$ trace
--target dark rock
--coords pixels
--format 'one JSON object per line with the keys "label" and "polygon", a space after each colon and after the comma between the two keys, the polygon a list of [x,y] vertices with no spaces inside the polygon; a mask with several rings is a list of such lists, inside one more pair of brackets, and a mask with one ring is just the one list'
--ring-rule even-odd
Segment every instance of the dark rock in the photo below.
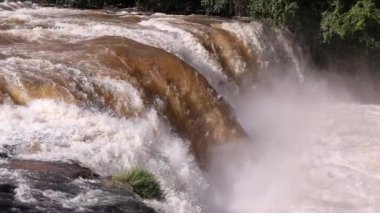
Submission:
{"label": "dark rock", "polygon": [[8,164],[0,165],[0,168],[5,167],[9,169],[18,170],[26,170],[32,172],[39,173],[43,173],[47,175],[55,175],[62,176],[74,179],[78,178],[91,179],[99,178],[99,175],[96,174],[89,169],[83,167],[76,163],[68,164],[70,163],[56,162],[37,161],[29,160],[25,160],[11,159]]}
{"label": "dark rock", "polygon": [[[145,213],[154,213],[155,210],[147,206],[142,202],[131,192],[122,191],[108,188],[100,177],[89,169],[83,167],[76,163],[52,162],[29,160],[10,159],[7,163],[0,164],[0,168],[9,171],[4,173],[0,173],[0,212],[14,212],[18,213],[25,212],[35,213],[50,212],[60,212],[66,213],[77,212],[79,207],[81,212],[102,212],[106,213],[110,212]],[[15,199],[15,190],[19,184],[11,175],[6,175],[13,172],[22,177],[22,183],[27,184],[30,189],[28,193],[36,201],[33,204],[23,203]],[[85,203],[76,203],[73,208],[63,205],[63,200],[74,200],[79,196],[83,196],[90,194],[89,198],[98,200],[97,204]],[[64,195],[58,199],[54,196],[50,197],[48,193],[56,193]],[[94,190],[98,193],[93,195]]]}
{"label": "dark rock", "polygon": [[39,211],[34,211],[27,205],[21,203],[15,200],[14,198],[16,186],[14,184],[8,183],[0,183],[0,212],[37,212]]}
{"label": "dark rock", "polygon": [[8,153],[2,152],[0,150],[0,159],[4,159],[9,158],[9,157]]}
{"label": "dark rock", "polygon": [[0,159],[5,159],[10,158],[11,154],[9,150],[8,151],[7,147],[0,147]]}
{"label": "dark rock", "polygon": [[0,184],[0,193],[4,193],[8,194],[13,193],[16,187],[14,185],[8,184]]}
{"label": "dark rock", "polygon": [[107,212],[118,213],[155,213],[156,211],[151,208],[148,207],[140,202],[132,202],[134,201],[130,202],[129,201],[128,205],[123,205],[121,204],[113,206],[97,206],[90,208],[95,212],[99,212],[109,213]]}

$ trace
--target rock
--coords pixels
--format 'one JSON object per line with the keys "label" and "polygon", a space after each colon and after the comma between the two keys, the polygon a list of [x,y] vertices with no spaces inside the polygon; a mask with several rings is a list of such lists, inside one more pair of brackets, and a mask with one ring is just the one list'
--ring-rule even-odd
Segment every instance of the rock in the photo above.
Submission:
{"label": "rock", "polygon": [[[76,163],[71,164],[67,163],[57,162],[35,161],[31,160],[25,160],[11,159],[8,164],[4,165],[6,168],[14,170],[25,170],[36,173],[43,173],[49,175],[55,175],[64,176],[68,178],[74,179],[78,178],[91,179],[98,178],[99,176],[87,168],[85,168]],[[0,168],[2,167],[0,164]]]}
{"label": "rock", "polygon": [[[0,168],[6,172],[0,173],[0,212],[32,212],[30,213],[39,212],[75,212],[79,210],[86,212],[116,212],[139,213],[154,213],[155,210],[145,205],[134,193],[110,188],[105,185],[100,176],[90,170],[76,163],[50,162],[31,160],[9,159],[8,162],[0,164]],[[28,196],[36,200],[31,204],[20,202],[15,197],[15,190],[20,184],[27,185]],[[14,173],[18,178],[14,179],[10,174]],[[63,205],[67,202],[76,204],[70,205]],[[91,202],[91,200],[97,200],[97,202]],[[18,183],[19,179],[23,182]]]}
{"label": "rock", "polygon": [[13,193],[15,188],[17,188],[13,185],[9,184],[0,184],[0,193],[5,193],[10,194],[8,193]]}
{"label": "rock", "polygon": [[8,153],[0,151],[0,159],[4,159],[9,158],[9,157]]}
{"label": "rock", "polygon": [[11,154],[9,150],[5,147],[0,147],[0,159],[6,159],[10,158]]}
{"label": "rock", "polygon": [[129,205],[124,206],[120,205],[121,206],[100,206],[92,207],[91,210],[93,210],[95,212],[102,212],[106,213],[110,212],[115,213],[121,212],[126,213],[153,213],[157,212],[153,209],[148,207],[140,202],[131,202],[127,204]]}
{"label": "rock", "polygon": [[39,212],[37,211],[32,211],[32,209],[27,205],[23,204],[19,202],[14,199],[16,186],[14,184],[8,183],[0,183],[0,212]]}

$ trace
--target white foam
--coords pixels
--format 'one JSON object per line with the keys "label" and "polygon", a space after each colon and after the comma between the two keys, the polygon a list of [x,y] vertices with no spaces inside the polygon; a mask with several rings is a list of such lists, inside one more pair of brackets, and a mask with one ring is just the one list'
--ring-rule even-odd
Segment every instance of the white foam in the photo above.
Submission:
{"label": "white foam", "polygon": [[116,96],[116,103],[114,107],[117,109],[123,108],[136,114],[144,110],[144,105],[139,91],[138,91],[131,85],[128,82],[110,78],[109,76],[100,76],[89,71],[84,71],[66,66],[62,64],[55,64],[48,60],[40,59],[24,59],[17,57],[10,57],[4,60],[0,60],[0,74],[8,83],[8,87],[17,87],[23,90],[23,95],[28,98],[28,91],[24,90],[24,87],[21,81],[33,81],[36,83],[51,84],[59,86],[59,80],[63,80],[68,83],[63,88],[71,98],[79,97],[87,101],[87,96],[96,96],[94,100],[88,100],[92,102],[101,102],[104,106],[105,102],[104,98],[96,94],[94,87],[96,85],[102,86],[105,90]]}
{"label": "white foam", "polygon": [[9,16],[4,20],[9,21],[14,21],[27,22],[31,20],[33,18],[29,15],[23,14],[21,14],[15,13],[17,14],[13,14]]}
{"label": "white foam", "polygon": [[103,86],[113,94],[115,95],[116,94],[118,99],[117,100],[118,104],[117,109],[121,106],[123,106],[133,112],[139,112],[143,110],[145,108],[144,105],[140,92],[138,91],[131,85],[125,81],[113,79],[107,76],[106,77],[102,76],[103,77],[96,77],[95,80],[97,82]]}
{"label": "white foam", "polygon": [[34,8],[37,6],[29,1],[22,2],[20,1],[11,1],[5,0],[4,2],[0,3],[0,9],[7,10],[18,10],[24,8]]}
{"label": "white foam", "polygon": [[[166,196],[166,203],[155,203],[155,206],[160,206],[166,212],[200,212],[201,207],[197,197],[206,187],[205,183],[195,161],[189,152],[188,143],[175,136],[158,117],[154,110],[149,111],[140,118],[122,119],[111,117],[107,114],[83,110],[75,106],[46,100],[33,101],[28,107],[4,105],[0,106],[0,144],[18,144],[23,147],[17,155],[22,158],[58,161],[76,160],[98,173],[105,175],[109,175],[120,172],[127,171],[132,168],[142,166],[153,172],[158,177]],[[39,144],[39,151],[27,149],[31,143]]]}

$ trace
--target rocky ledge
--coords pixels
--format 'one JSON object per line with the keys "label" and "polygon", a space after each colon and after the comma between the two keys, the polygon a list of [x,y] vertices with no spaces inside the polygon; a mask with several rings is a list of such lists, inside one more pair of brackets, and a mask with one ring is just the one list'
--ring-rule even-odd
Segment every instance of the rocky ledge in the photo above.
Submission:
{"label": "rocky ledge", "polygon": [[0,150],[0,212],[75,212],[79,211],[84,212],[117,212],[140,213],[153,213],[156,211],[151,208],[146,206],[139,197],[132,192],[115,188],[109,188],[102,177],[88,169],[74,162],[50,162],[31,160],[12,159],[11,155],[6,150]]}

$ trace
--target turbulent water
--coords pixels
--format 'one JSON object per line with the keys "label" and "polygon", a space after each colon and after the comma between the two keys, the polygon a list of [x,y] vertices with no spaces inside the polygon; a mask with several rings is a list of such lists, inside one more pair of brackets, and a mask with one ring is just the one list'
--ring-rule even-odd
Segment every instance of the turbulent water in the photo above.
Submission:
{"label": "turbulent water", "polygon": [[[343,92],[334,92],[321,80],[311,80],[306,56],[287,31],[276,29],[267,24],[198,16],[173,16],[162,14],[149,15],[125,12],[93,11],[39,7],[35,4],[7,2],[0,5],[0,145],[15,147],[15,158],[49,161],[77,162],[104,177],[138,167],[145,167],[157,176],[165,195],[165,201],[143,201],[158,211],[191,213],[206,212],[375,212],[380,208],[380,153],[380,106],[356,104]],[[16,198],[21,202],[38,206],[41,201],[53,201],[64,208],[81,211],[99,202],[112,202],[115,197],[103,191],[82,187],[83,180],[73,181],[84,190],[74,197],[61,192],[34,188],[20,172],[0,168],[0,177],[17,181]],[[223,148],[212,150],[213,145],[228,143]],[[278,79],[291,83],[279,83]],[[36,198],[36,191],[42,197]]]}

